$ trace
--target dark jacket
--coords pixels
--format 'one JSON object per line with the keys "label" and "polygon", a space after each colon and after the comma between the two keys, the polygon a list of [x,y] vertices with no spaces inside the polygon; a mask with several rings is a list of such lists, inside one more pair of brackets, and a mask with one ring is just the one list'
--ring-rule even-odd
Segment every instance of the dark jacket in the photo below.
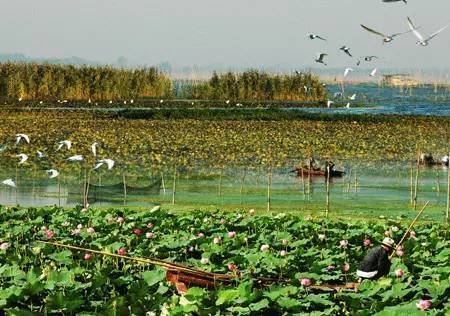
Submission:
{"label": "dark jacket", "polygon": [[391,263],[389,259],[389,253],[381,246],[376,247],[366,254],[358,269],[365,272],[369,272],[378,271],[378,272],[373,279],[377,279],[383,276],[388,274],[390,269]]}

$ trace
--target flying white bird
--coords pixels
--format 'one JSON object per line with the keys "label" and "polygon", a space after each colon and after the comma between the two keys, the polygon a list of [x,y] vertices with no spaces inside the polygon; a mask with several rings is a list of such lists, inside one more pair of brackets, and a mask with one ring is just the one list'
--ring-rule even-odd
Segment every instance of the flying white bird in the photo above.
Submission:
{"label": "flying white bird", "polygon": [[93,155],[95,158],[97,153],[96,148],[98,144],[99,143],[95,142],[91,145],[91,150],[93,154]]}
{"label": "flying white bird", "polygon": [[62,141],[61,141],[58,143],[59,145],[57,149],[59,152],[60,148],[61,150],[63,146],[66,145],[67,149],[71,150],[70,149],[72,145],[72,142],[68,140],[64,140]]}
{"label": "flying white bird", "polygon": [[384,34],[380,32],[374,30],[362,24],[361,23],[361,27],[367,31],[371,33],[382,37],[383,39],[383,44],[388,43],[393,41],[395,37],[411,32],[411,30],[404,32],[391,34],[391,35]]}
{"label": "flying white bird", "polygon": [[345,77],[350,73],[348,72],[352,72],[355,70],[351,68],[346,68],[344,72],[344,77]]}
{"label": "flying white bird", "polygon": [[10,187],[16,188],[16,185],[12,179],[5,179],[7,180],[3,180],[2,183],[2,184],[6,185]]}
{"label": "flying white bird", "polygon": [[58,177],[60,173],[56,170],[54,169],[50,169],[45,171],[47,172],[50,179],[53,178]]}
{"label": "flying white bird", "polygon": [[83,160],[83,156],[81,155],[76,155],[72,156],[66,159],[69,161],[81,161]]}
{"label": "flying white bird", "polygon": [[373,69],[369,76],[372,77],[374,77],[375,76],[377,72],[377,68]]}
{"label": "flying white bird", "polygon": [[312,40],[316,39],[320,39],[324,41],[326,41],[326,39],[316,34],[312,34],[310,33],[306,35],[308,36],[307,37]]}
{"label": "flying white bird", "polygon": [[23,98],[21,97],[17,100],[20,102],[21,102]]}
{"label": "flying white bird", "polygon": [[130,102],[132,105],[134,103],[134,99],[131,99]]}
{"label": "flying white bird", "polygon": [[430,41],[440,33],[448,27],[448,25],[440,29],[431,35],[427,38],[424,38],[421,33],[418,32],[417,27],[415,27],[413,23],[409,17],[407,18],[408,24],[408,25],[410,29],[418,39],[417,44],[421,45],[422,46],[428,46]]}
{"label": "flying white bird", "polygon": [[30,140],[28,135],[24,134],[16,134],[16,144],[19,144],[22,139],[28,143],[30,143]]}
{"label": "flying white bird", "polygon": [[347,103],[346,108],[350,108],[350,103]]}
{"label": "flying white bird", "polygon": [[332,104],[333,106],[334,102],[329,100],[327,102],[327,108],[330,108],[331,106]]}
{"label": "flying white bird", "polygon": [[95,170],[99,168],[104,164],[107,164],[108,168],[108,170],[111,170],[113,167],[115,163],[115,161],[111,159],[101,159],[103,160],[99,160],[97,164],[94,166],[93,170]]}
{"label": "flying white bird", "polygon": [[353,57],[350,51],[350,48],[346,46],[343,46],[339,49],[341,50],[347,54],[348,56]]}
{"label": "flying white bird", "polygon": [[41,159],[46,157],[46,155],[42,152],[38,150],[37,153],[38,158],[40,158]]}
{"label": "flying white bird", "polygon": [[91,99],[89,97],[88,102],[90,105],[91,103]]}
{"label": "flying white bird", "polygon": [[303,86],[304,88],[305,93],[309,92],[308,91],[308,87],[305,85]]}
{"label": "flying white bird", "polygon": [[229,104],[230,102],[230,100],[226,100],[226,102],[224,103]]}
{"label": "flying white bird", "polygon": [[18,164],[22,164],[26,162],[28,159],[28,155],[24,154],[19,154],[15,156],[20,158],[20,160]]}
{"label": "flying white bird", "polygon": [[328,55],[329,54],[323,53],[317,53],[316,57],[315,62],[324,64],[325,66],[327,65],[324,61],[324,57]]}
{"label": "flying white bird", "polygon": [[353,100],[352,101],[356,99],[357,94],[353,94],[353,95],[349,97],[349,100]]}
{"label": "flying white bird", "polygon": [[160,101],[161,105],[164,101],[162,98]]}

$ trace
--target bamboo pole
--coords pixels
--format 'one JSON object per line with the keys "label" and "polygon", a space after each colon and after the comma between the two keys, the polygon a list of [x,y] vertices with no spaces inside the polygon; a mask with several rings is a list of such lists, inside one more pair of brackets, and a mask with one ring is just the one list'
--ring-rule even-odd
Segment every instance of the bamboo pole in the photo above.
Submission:
{"label": "bamboo pole", "polygon": [[272,168],[270,165],[267,177],[267,211],[270,211],[271,207],[271,195],[272,177]]}
{"label": "bamboo pole", "polygon": [[417,197],[418,193],[419,177],[420,159],[417,160],[416,170],[415,183],[414,190],[414,194],[413,205],[415,211],[417,208]]}
{"label": "bamboo pole", "polygon": [[242,196],[244,188],[244,183],[247,171],[247,170],[245,167],[244,170],[243,174],[241,178],[240,192],[241,200],[241,205],[242,203]]}
{"label": "bamboo pole", "polygon": [[222,195],[222,185],[223,171],[224,167],[222,166],[220,171],[219,184],[218,194],[220,198]]}
{"label": "bamboo pole", "polygon": [[126,179],[125,173],[122,174],[123,178],[123,182],[124,198],[124,205],[126,204],[127,194]]}
{"label": "bamboo pole", "polygon": [[446,215],[446,219],[445,221],[448,226],[449,221],[450,205],[450,163],[449,166],[447,168],[447,202]]}
{"label": "bamboo pole", "polygon": [[173,184],[172,202],[173,205],[175,205],[176,186],[177,169],[177,168],[176,164],[174,167]]}
{"label": "bamboo pole", "polygon": [[409,226],[407,230],[399,242],[396,246],[393,252],[390,256],[390,260],[391,259],[395,256],[396,252],[396,251],[401,245],[405,239],[408,235],[411,230],[411,229],[416,222],[422,214],[429,203],[429,201],[427,201],[419,212]]}
{"label": "bamboo pole", "polygon": [[326,217],[327,219],[329,214],[330,208],[330,169],[329,165],[327,165],[327,169],[326,184]]}
{"label": "bamboo pole", "polygon": [[18,204],[18,192],[19,184],[19,180],[18,165],[16,165],[15,176],[16,189],[15,190],[15,200],[17,206]]}
{"label": "bamboo pole", "polygon": [[164,177],[164,173],[165,172],[161,171],[161,177],[162,183],[163,193],[164,197],[166,194],[166,190]]}
{"label": "bamboo pole", "polygon": [[436,190],[439,196],[440,190],[440,178],[439,171],[437,171],[436,174]]}
{"label": "bamboo pole", "polygon": [[303,190],[303,195],[305,198],[306,194],[306,186],[304,176],[304,171],[302,167],[301,169],[301,178]]}
{"label": "bamboo pole", "polygon": [[411,161],[410,164],[410,204],[413,205],[414,196],[413,175],[413,161]]}

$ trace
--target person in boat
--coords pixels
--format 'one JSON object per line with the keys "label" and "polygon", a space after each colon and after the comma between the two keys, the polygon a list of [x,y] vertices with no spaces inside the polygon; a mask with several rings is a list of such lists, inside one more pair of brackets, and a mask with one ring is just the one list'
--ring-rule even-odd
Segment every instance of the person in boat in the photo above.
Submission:
{"label": "person in boat", "polygon": [[390,256],[393,250],[395,243],[393,239],[387,237],[383,239],[382,244],[369,251],[366,255],[358,268],[357,273],[360,282],[364,279],[376,280],[383,276],[388,275],[391,265]]}
{"label": "person in boat", "polygon": [[432,166],[434,163],[434,159],[431,153],[425,154],[426,153],[422,153],[419,160],[420,164],[427,166]]}
{"label": "person in boat", "polygon": [[325,171],[327,174],[329,171],[331,175],[335,170],[334,169],[335,165],[331,160],[327,160],[325,166]]}

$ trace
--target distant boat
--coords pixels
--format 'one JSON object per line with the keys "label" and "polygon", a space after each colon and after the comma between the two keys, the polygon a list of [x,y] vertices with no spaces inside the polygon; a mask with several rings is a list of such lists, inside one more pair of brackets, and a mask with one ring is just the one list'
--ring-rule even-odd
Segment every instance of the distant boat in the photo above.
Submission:
{"label": "distant boat", "polygon": [[[294,172],[296,173],[298,177],[305,176],[317,176],[315,177],[321,176],[326,177],[327,175],[327,170],[323,170],[318,168],[311,169],[299,167],[300,168],[296,168],[289,172]],[[331,169],[330,177],[342,177],[345,173],[344,171],[332,170]]]}

